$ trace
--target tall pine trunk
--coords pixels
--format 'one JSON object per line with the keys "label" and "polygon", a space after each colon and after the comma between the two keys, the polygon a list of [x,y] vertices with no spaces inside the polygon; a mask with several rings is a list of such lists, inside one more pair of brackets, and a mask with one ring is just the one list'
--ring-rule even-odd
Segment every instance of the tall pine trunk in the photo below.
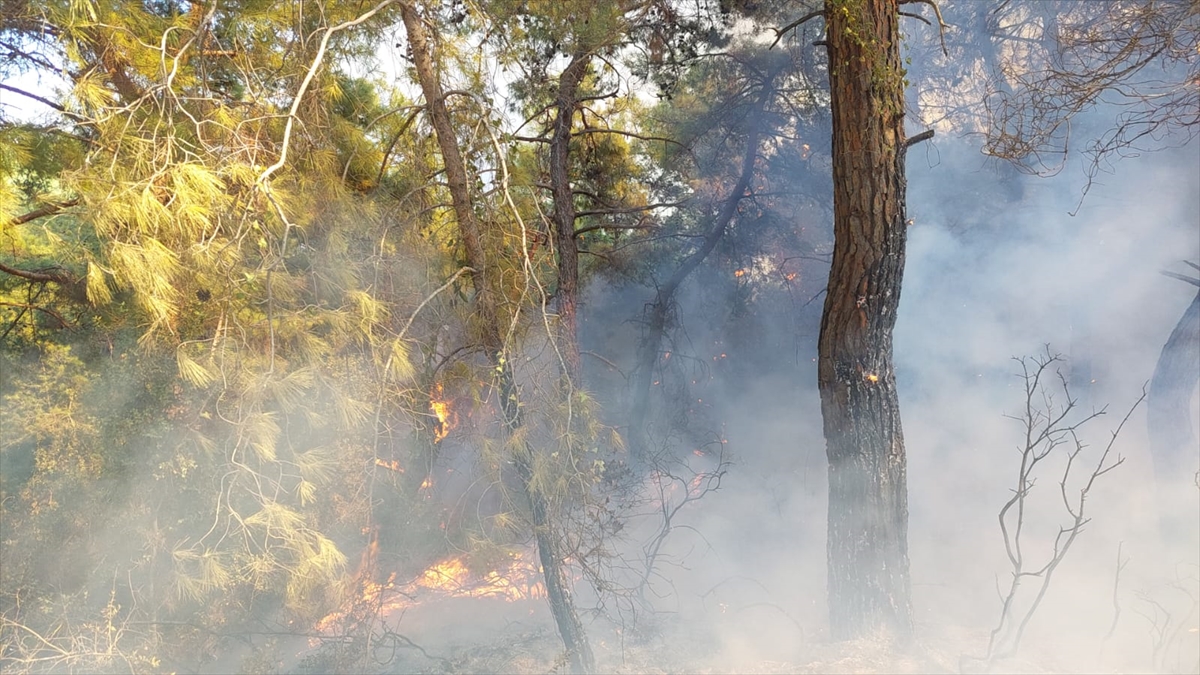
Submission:
{"label": "tall pine trunk", "polygon": [[[435,66],[434,47],[424,21],[411,4],[403,1],[400,6],[412,53],[412,58],[426,103],[427,109],[443,159],[453,207],[468,263],[473,270],[472,277],[482,342],[491,364],[497,373],[500,406],[507,432],[512,435],[520,430],[522,423],[518,393],[510,361],[504,358],[504,327],[501,318],[494,270],[488,265],[481,224],[476,215],[470,194],[467,170],[445,102],[445,95]],[[573,673],[594,672],[594,659],[570,592],[549,500],[532,487],[533,469],[532,448],[525,442],[516,454],[515,463],[523,491],[530,502],[531,517],[549,602]]]}
{"label": "tall pine trunk", "polygon": [[899,300],[905,253],[904,76],[899,53],[898,0],[825,0],[831,95],[835,246],[819,340],[819,385],[829,468],[828,549],[828,600],[832,635],[836,639],[853,639],[881,630],[904,639],[912,633],[907,527],[906,459],[892,359],[892,334]]}
{"label": "tall pine trunk", "polygon": [[554,106],[556,110],[550,144],[550,183],[554,207],[553,218],[557,258],[557,274],[556,307],[558,314],[558,343],[565,367],[563,374],[567,390],[580,385],[580,357],[577,315],[579,295],[578,245],[575,236],[575,219],[574,196],[570,178],[570,146],[573,119],[577,104],[578,88],[586,72],[590,56],[586,54],[576,54],[559,77]]}

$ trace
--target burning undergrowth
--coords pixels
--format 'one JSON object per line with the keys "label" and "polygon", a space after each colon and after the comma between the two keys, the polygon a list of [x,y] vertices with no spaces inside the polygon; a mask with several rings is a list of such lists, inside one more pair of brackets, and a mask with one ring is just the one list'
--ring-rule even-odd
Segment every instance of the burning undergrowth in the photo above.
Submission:
{"label": "burning undergrowth", "polygon": [[384,622],[402,617],[405,612],[422,604],[457,598],[492,598],[511,602],[544,599],[546,595],[545,587],[540,580],[541,568],[536,564],[533,552],[528,550],[504,555],[504,565],[485,571],[470,568],[465,556],[450,557],[431,565],[411,581],[402,585],[396,582],[396,572],[389,572],[384,582],[371,581],[374,567],[369,567],[359,572],[357,584],[360,595],[352,601],[350,610],[333,612],[316,623],[316,631],[323,633],[334,633],[348,621],[353,621],[354,609],[365,609]]}

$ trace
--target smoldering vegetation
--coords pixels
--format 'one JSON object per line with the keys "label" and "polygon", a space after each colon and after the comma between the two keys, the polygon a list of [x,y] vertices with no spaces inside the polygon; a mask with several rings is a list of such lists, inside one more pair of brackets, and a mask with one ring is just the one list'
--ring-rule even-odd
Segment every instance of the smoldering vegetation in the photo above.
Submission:
{"label": "smoldering vegetation", "polygon": [[[707,407],[702,422],[687,418],[690,431],[720,430],[729,466],[718,491],[682,511],[663,557],[662,605],[703,653],[685,656],[681,670],[788,672],[940,671],[981,670],[1011,572],[996,516],[1017,487],[1026,395],[1019,358],[1061,354],[1043,383],[1056,405],[1077,401],[1072,423],[1104,410],[1079,430],[1086,447],[1066,492],[1073,497],[1149,380],[1164,342],[1193,298],[1191,288],[1158,272],[1187,269],[1180,261],[1197,250],[1195,149],[1152,155],[1123,163],[1070,215],[1079,199],[1080,177],[1069,172],[1055,179],[1017,175],[980,156],[972,143],[950,138],[914,152],[910,164],[910,253],[896,337],[897,366],[910,467],[910,550],[921,643],[910,660],[890,660],[877,645],[833,646],[824,635],[824,450],[813,365],[819,314],[794,311],[811,297],[797,288],[781,293],[743,281],[754,309],[750,320],[708,305],[726,280],[699,280],[681,315],[698,317],[679,327],[697,362],[687,404]],[[1137,406],[1112,447],[1113,470],[1099,477],[1087,499],[1087,524],[1058,569],[1025,633],[1021,658],[1001,661],[1007,671],[1034,672],[1195,668],[1196,540],[1162,541],[1143,405]],[[1058,492],[1065,459],[1055,456],[1039,469],[1021,534],[1031,570],[1053,559],[1055,535],[1072,520]],[[1027,579],[1013,608],[1027,609],[1037,591],[1036,579]],[[676,444],[685,455],[708,455],[694,436]],[[1194,514],[1194,494],[1170,506]],[[820,276],[820,265],[806,262],[801,273]],[[602,317],[606,311],[603,295],[590,306]],[[1149,193],[1168,196],[1151,206],[1143,197]]]}
{"label": "smoldering vegetation", "polygon": [[[1160,272],[1196,276],[1185,261],[1200,262],[1200,162],[1188,132],[1159,138],[1159,150],[1095,167],[1074,149],[1056,175],[1031,175],[982,152],[978,125],[940,125],[938,99],[915,101],[909,131],[929,122],[939,135],[908,150],[908,255],[895,338],[895,362],[908,461],[908,544],[918,636],[910,645],[879,636],[844,643],[830,639],[826,598],[827,465],[816,376],[817,342],[832,245],[827,115],[768,108],[695,124],[689,188],[709,202],[666,207],[656,224],[675,237],[608,237],[583,255],[578,335],[584,386],[564,397],[556,385],[564,362],[555,331],[549,233],[513,227],[504,233],[526,256],[499,264],[512,286],[514,347],[496,363],[473,342],[480,320],[448,217],[397,234],[387,220],[438,209],[434,199],[342,214],[315,195],[307,243],[290,248],[277,273],[300,315],[338,307],[278,340],[297,356],[263,358],[246,347],[213,358],[193,348],[139,352],[131,333],[106,328],[88,348],[29,350],[4,361],[5,435],[3,544],[6,575],[0,666],[7,671],[561,673],[571,668],[547,596],[527,490],[552,495],[557,543],[599,673],[1197,672],[1200,668],[1200,484],[1168,494],[1155,481],[1143,395],[1165,344],[1197,289]],[[698,244],[755,133],[768,139],[752,162],[754,193],[669,303],[645,409],[636,408],[640,353],[655,320],[657,294]],[[755,75],[750,93],[809,84],[822,62],[783,84],[765,76],[783,57],[736,53]],[[702,73],[673,90],[681,102],[659,106],[646,128],[666,127],[705,88]],[[1072,121],[1078,137],[1104,138],[1120,110],[1100,104]],[[512,434],[497,374],[511,365],[524,425]],[[347,292],[354,274],[391,293],[389,309]],[[217,391],[242,357],[266,374]],[[910,54],[927,57],[938,49],[938,33],[917,28]],[[219,286],[187,287],[197,318]],[[913,71],[914,86],[942,81],[947,63]],[[524,443],[536,450],[532,481],[512,459]],[[681,177],[657,177],[662,194],[686,193]],[[111,438],[123,455],[88,463]],[[306,333],[312,336],[315,366],[300,368]],[[410,196],[418,190],[410,175],[387,189]],[[57,480],[50,462],[70,463],[76,478]],[[483,164],[492,140],[479,135],[473,161]],[[1190,426],[1200,430],[1200,400],[1192,393]],[[707,73],[714,80],[744,74],[730,65]],[[498,204],[502,184],[480,180]],[[1185,528],[1163,530],[1164,511]]]}
{"label": "smoldering vegetation", "polygon": [[[1078,430],[1085,448],[1068,481],[1067,494],[1076,495],[1120,425],[1106,468],[1086,497],[1087,519],[1023,633],[1021,652],[994,665],[1008,672],[1191,671],[1198,651],[1196,541],[1163,539],[1143,406],[1136,406],[1165,341],[1191,300],[1190,287],[1163,275],[1197,250],[1198,179],[1191,147],[1124,161],[1078,206],[1081,178],[1070,172],[1053,179],[1016,174],[982,156],[971,142],[947,138],[915,152],[910,167],[910,250],[895,349],[910,467],[910,551],[920,634],[917,645],[899,657],[887,642],[833,643],[825,635],[825,460],[815,376],[821,262],[809,259],[795,268],[808,284],[777,270],[744,274],[734,252],[683,290],[664,365],[656,377],[655,423],[662,440],[654,471],[636,481],[637,503],[612,546],[613,572],[638,598],[626,606],[580,589],[581,605],[605,608],[589,625],[604,669],[626,672],[983,672],[1012,571],[996,516],[1016,490],[1027,398],[1020,359],[1058,356],[1041,384],[1056,406],[1075,400],[1072,424],[1103,410]],[[399,625],[406,635],[448,663],[410,654],[400,669],[519,671],[552,668],[556,640],[545,608],[530,605],[526,614],[495,600],[456,600],[412,610]],[[582,348],[607,358],[587,360],[587,378],[614,419],[619,419],[650,287],[594,284],[586,292]],[[1059,449],[1037,472],[1020,535],[1030,571],[1054,559],[1056,535],[1072,521],[1059,496],[1066,455]],[[1039,591],[1040,576],[1024,581],[1012,609],[1019,622]],[[1194,514],[1190,494],[1170,507]]]}

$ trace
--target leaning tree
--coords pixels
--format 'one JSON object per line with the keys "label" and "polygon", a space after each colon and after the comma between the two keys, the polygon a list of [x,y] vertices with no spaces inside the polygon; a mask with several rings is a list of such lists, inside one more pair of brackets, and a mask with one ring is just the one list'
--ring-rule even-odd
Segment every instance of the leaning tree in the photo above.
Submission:
{"label": "leaning tree", "polygon": [[[1190,531],[1195,537],[1195,488],[1200,479],[1197,464],[1196,439],[1191,426],[1192,401],[1200,381],[1200,292],[1198,292],[1171,333],[1163,347],[1150,383],[1147,419],[1151,452],[1160,499],[1160,515],[1164,538],[1176,542]],[[1200,287],[1200,279],[1164,271],[1166,275]],[[1185,491],[1190,498],[1191,508],[1187,508],[1188,500],[1175,501]],[[1194,262],[1187,263],[1199,270]]]}

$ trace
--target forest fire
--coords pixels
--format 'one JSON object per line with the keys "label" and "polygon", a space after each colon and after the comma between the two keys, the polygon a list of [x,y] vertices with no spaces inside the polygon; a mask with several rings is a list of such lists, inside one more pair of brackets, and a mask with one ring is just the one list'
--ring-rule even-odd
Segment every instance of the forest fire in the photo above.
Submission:
{"label": "forest fire", "polygon": [[457,424],[457,413],[452,409],[450,399],[445,397],[443,384],[439,382],[435,384],[433,389],[430,393],[430,408],[438,421],[434,427],[434,443],[440,443]]}
{"label": "forest fire", "polygon": [[462,557],[448,558],[427,568],[418,578],[403,589],[405,594],[419,596],[422,590],[450,597],[498,597],[510,602],[522,600],[545,598],[545,588],[539,580],[541,574],[540,567],[535,561],[532,550],[510,556],[508,564],[499,569],[494,569],[480,575],[472,573]]}
{"label": "forest fire", "polygon": [[385,460],[381,458],[376,458],[374,461],[375,465],[379,467],[386,468],[400,474],[406,473],[403,467],[401,467],[398,460]]}
{"label": "forest fire", "polygon": [[[462,556],[455,556],[444,559],[428,567],[405,586],[397,586],[393,571],[383,583],[360,579],[361,592],[349,603],[349,607],[334,612],[321,619],[316,625],[317,632],[328,632],[357,608],[365,608],[385,617],[421,604],[439,599],[462,598],[496,598],[509,602],[546,598],[545,586],[540,582],[541,570],[532,551],[510,555],[507,564],[482,574],[472,571]],[[369,564],[360,573],[360,577],[366,577]]]}
{"label": "forest fire", "polygon": [[0,544],[0,673],[212,673],[1149,672],[1200,674],[1200,367],[1200,18],[1200,0],[717,2],[248,2],[12,2],[0,8]]}

